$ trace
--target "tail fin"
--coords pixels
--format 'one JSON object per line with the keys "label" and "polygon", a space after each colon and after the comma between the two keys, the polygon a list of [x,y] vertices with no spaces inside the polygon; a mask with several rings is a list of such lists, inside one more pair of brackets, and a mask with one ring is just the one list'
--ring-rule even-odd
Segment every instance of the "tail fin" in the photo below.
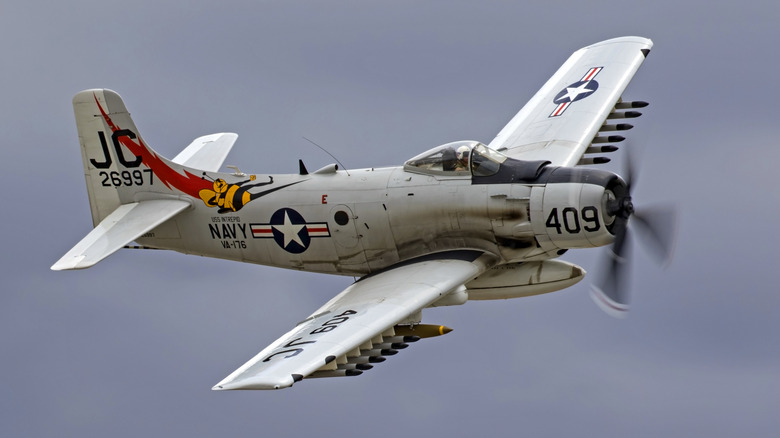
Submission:
{"label": "tail fin", "polygon": [[[217,171],[235,140],[236,134],[224,133],[198,138],[173,161],[163,158],[145,144],[120,96],[111,90],[95,89],[80,92],[74,97],[73,102],[94,229],[58,261],[52,266],[52,270],[81,269],[92,266],[130,242],[142,237],[153,240],[154,246],[175,248],[168,239],[180,239],[179,229],[169,219],[202,201],[208,207],[221,207],[217,213],[234,212],[253,199],[301,182],[296,181],[259,192],[249,193],[247,189],[274,183],[269,175],[269,181],[242,185],[257,178],[251,174],[245,181],[231,182],[244,174],[209,174],[209,170]],[[193,169],[188,165],[200,165],[206,169]],[[154,229],[153,235],[144,235]],[[165,245],[158,244],[167,240]]]}
{"label": "tail fin", "polygon": [[93,223],[96,226],[121,205],[148,199],[147,193],[165,193],[177,196],[188,195],[197,199],[200,190],[211,188],[212,182],[204,179],[195,171],[163,158],[146,145],[139,133],[121,97],[113,91],[106,89],[94,89],[80,92],[72,99],[78,132]]}
{"label": "tail fin", "polygon": [[212,183],[201,176],[195,176],[196,171],[172,162],[159,156],[145,144],[119,95],[112,90],[84,90],[74,97],[73,102],[92,216],[95,228],[50,268],[54,270],[82,269],[92,266],[132,241],[163,224],[180,212],[190,207],[199,190],[210,187]]}
{"label": "tail fin", "polygon": [[[133,171],[141,165],[139,158],[126,153],[119,145],[119,136],[127,136],[134,139],[138,137],[138,131],[120,96],[111,90],[94,89],[82,91],[72,98],[80,144],[93,222],[95,226],[122,204],[120,190],[126,182],[125,188],[142,181],[145,173]],[[111,122],[107,124],[103,115],[105,114]],[[111,123],[118,128],[115,132],[112,128]],[[133,180],[133,175],[140,178]],[[124,182],[123,176],[128,177]]]}

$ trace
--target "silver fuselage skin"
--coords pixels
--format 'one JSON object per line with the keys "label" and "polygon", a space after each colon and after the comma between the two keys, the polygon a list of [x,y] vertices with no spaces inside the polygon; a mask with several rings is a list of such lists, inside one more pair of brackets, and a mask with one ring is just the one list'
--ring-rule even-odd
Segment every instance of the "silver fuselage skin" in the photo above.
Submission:
{"label": "silver fuselage skin", "polygon": [[[475,250],[495,256],[496,264],[548,259],[560,256],[561,249],[599,246],[611,243],[612,237],[604,225],[592,233],[580,225],[574,228],[574,215],[569,215],[566,228],[548,226],[552,208],[579,210],[584,203],[600,210],[604,187],[579,182],[548,184],[475,184],[471,175],[457,176],[428,175],[408,171],[401,167],[387,167],[297,175],[252,175],[258,180],[272,178],[275,185],[293,185],[247,203],[235,211],[222,213],[198,200],[193,200],[192,207],[137,240],[142,245],[204,256],[321,273],[360,276],[381,270],[400,262],[435,253],[460,250]],[[244,175],[213,173],[210,178],[224,180],[229,185],[248,178]]]}

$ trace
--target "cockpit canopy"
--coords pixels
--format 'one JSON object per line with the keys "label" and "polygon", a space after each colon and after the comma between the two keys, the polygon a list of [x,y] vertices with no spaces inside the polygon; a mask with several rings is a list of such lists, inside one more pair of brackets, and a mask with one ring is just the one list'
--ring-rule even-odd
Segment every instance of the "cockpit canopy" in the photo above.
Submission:
{"label": "cockpit canopy", "polygon": [[491,176],[498,172],[502,163],[507,160],[507,157],[477,141],[458,141],[439,146],[423,153],[407,161],[404,165],[404,170],[417,173],[448,176]]}

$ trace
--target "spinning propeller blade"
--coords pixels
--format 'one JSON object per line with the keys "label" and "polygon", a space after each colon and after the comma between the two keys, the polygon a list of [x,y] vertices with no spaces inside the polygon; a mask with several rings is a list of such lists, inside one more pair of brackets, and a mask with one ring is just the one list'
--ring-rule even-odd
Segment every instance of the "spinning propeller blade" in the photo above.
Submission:
{"label": "spinning propeller blade", "polygon": [[610,204],[609,214],[625,219],[615,229],[615,240],[609,251],[606,263],[597,282],[591,286],[591,296],[599,307],[613,317],[624,318],[629,308],[628,276],[630,272],[629,223],[634,223],[642,244],[661,265],[666,265],[670,261],[674,246],[676,226],[676,210],[671,206],[662,206],[635,210],[632,202],[631,191],[635,186],[637,172],[630,148],[627,148],[629,152],[626,156],[625,168],[626,195]]}

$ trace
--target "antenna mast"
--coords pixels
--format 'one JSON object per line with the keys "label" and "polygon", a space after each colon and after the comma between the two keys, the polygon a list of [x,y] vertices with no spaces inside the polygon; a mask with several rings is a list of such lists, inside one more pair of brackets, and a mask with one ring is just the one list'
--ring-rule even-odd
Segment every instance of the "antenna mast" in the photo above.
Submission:
{"label": "antenna mast", "polygon": [[324,148],[315,142],[311,140],[304,136],[302,138],[307,141],[314,145],[326,153],[330,156],[344,169],[348,176],[351,176],[348,171],[346,167],[338,159]]}

